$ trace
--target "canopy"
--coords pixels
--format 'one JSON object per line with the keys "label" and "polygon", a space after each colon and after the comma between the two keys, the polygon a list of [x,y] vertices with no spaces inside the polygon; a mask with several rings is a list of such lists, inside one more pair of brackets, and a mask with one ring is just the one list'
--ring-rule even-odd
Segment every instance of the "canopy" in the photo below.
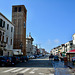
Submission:
{"label": "canopy", "polygon": [[70,49],[69,53],[75,53],[75,49],[71,50]]}

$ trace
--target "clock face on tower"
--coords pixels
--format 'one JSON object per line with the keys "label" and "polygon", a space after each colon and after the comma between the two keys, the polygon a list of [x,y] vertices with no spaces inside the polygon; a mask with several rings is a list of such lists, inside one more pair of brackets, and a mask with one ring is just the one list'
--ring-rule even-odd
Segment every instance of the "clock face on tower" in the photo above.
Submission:
{"label": "clock face on tower", "polygon": [[24,21],[24,23],[24,29],[26,26]]}

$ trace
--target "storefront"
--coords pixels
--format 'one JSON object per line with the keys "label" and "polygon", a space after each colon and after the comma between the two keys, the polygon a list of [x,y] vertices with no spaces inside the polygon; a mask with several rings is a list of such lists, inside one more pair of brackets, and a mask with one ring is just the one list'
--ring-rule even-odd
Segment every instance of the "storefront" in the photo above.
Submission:
{"label": "storefront", "polygon": [[68,61],[72,61],[72,57],[75,57],[75,49],[74,49],[72,50],[71,50],[66,54],[68,59]]}

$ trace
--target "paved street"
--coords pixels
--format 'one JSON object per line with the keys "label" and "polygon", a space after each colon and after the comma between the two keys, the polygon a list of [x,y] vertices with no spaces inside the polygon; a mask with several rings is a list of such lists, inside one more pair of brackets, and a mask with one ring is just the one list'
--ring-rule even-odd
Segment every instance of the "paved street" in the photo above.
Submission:
{"label": "paved street", "polygon": [[49,60],[48,57],[43,57],[36,59],[32,59],[27,62],[20,63],[18,64],[14,67],[1,67],[0,70],[0,75],[75,75],[75,69],[73,68],[74,69],[70,69],[64,65],[64,62],[58,61]]}
{"label": "paved street", "polygon": [[32,59],[27,62],[17,64],[16,67],[8,67],[0,68],[0,75],[54,75],[54,71],[53,67],[51,63],[51,61],[49,61],[48,57],[41,57],[43,58],[33,59]]}
{"label": "paved street", "polygon": [[18,67],[20,68],[16,67],[12,68],[14,67],[10,68],[0,68],[0,75],[32,75],[30,74],[35,75],[54,75],[53,73],[49,73],[51,72],[49,71],[53,69],[49,68],[28,68]]}
{"label": "paved street", "polygon": [[34,67],[37,68],[35,67],[48,68],[52,68],[53,67],[51,63],[51,61],[49,61],[48,57],[41,57],[43,58],[33,59],[32,59],[27,62],[17,64],[16,67]]}

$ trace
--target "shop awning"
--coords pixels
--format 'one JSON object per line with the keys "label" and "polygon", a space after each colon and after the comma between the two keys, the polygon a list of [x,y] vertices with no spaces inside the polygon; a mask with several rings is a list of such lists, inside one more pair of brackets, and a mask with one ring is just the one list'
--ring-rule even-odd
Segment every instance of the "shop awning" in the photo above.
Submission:
{"label": "shop awning", "polygon": [[75,53],[75,49],[71,50],[67,53]]}
{"label": "shop awning", "polygon": [[71,50],[69,52],[75,53],[75,49]]}

